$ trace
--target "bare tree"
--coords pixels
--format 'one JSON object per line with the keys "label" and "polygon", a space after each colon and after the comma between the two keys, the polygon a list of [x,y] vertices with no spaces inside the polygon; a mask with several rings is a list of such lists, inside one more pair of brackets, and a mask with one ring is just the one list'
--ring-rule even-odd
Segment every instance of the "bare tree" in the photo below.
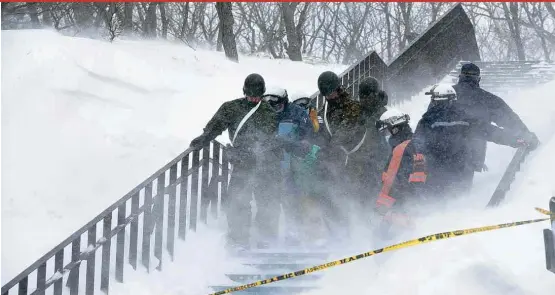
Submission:
{"label": "bare tree", "polygon": [[303,28],[307,19],[307,14],[309,7],[310,3],[304,3],[301,9],[298,20],[298,24],[295,24],[295,11],[300,3],[298,2],[283,2],[280,7],[282,16],[284,23],[288,43],[285,47],[287,54],[292,61],[302,61],[302,55],[301,51],[302,45]]}
{"label": "bare tree", "polygon": [[235,37],[233,30],[234,21],[232,11],[232,4],[229,2],[216,2],[216,8],[219,19],[219,31],[221,32],[221,36],[222,44],[224,48],[225,54],[227,58],[233,61],[238,62],[238,55]]}

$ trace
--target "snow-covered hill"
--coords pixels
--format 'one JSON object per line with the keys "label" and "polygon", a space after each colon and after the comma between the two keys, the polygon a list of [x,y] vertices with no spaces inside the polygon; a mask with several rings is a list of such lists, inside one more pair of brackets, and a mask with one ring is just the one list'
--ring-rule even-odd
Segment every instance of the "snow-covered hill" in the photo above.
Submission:
{"label": "snow-covered hill", "polygon": [[[48,31],[2,31],[2,279],[4,283],[184,149],[222,102],[241,95],[241,84],[247,73],[258,72],[265,76],[268,84],[282,84],[291,92],[314,92],[318,73],[329,68],[287,61],[242,57],[239,64],[226,61],[221,53],[193,50],[187,47],[156,42],[117,42],[113,44],[87,39],[64,37]],[[402,250],[386,255],[390,258],[378,267],[375,257],[325,271],[321,289],[309,294],[527,294],[550,295],[555,289],[554,275],[545,270],[541,230],[545,223],[457,238]],[[473,194],[457,203],[457,210],[448,214],[438,214],[422,220],[417,229],[418,236],[435,232],[538,217],[533,207],[544,207],[555,190],[553,179],[555,172],[555,104],[552,100],[555,81],[536,89],[514,93],[505,99],[544,143],[527,161],[507,197],[508,202],[495,210],[482,211],[515,150],[490,144],[487,161],[490,171],[477,175]],[[237,267],[237,263],[225,255],[222,245],[222,231],[202,226],[197,233],[191,233],[186,243],[178,243],[175,262],[166,264],[162,273],[126,272],[126,284],[113,284],[112,294],[206,294],[209,285],[225,280],[224,273]],[[396,107],[410,114],[414,127],[429,102],[423,92],[412,100]],[[355,237],[352,244],[362,252],[374,247],[368,237]],[[329,66],[340,73],[344,67]],[[338,258],[353,253],[337,253]]]}
{"label": "snow-covered hill", "polygon": [[[190,140],[201,133],[204,126],[222,102],[242,96],[242,82],[249,73],[258,72],[264,76],[268,85],[279,85],[288,89],[290,94],[301,93],[312,94],[317,87],[316,80],[321,71],[330,69],[340,73],[345,66],[318,66],[284,60],[242,57],[239,64],[227,61],[221,52],[195,51],[186,46],[157,42],[120,42],[110,43],[91,39],[64,37],[54,32],[43,30],[20,31],[2,31],[2,122],[2,283],[6,282],[122,196],[160,167],[188,147]],[[226,140],[227,134],[220,138]]]}

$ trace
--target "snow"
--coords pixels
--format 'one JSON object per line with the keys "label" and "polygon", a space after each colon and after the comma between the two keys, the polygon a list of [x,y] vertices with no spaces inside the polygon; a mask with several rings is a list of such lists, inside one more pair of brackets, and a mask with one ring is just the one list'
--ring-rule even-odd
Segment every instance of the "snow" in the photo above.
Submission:
{"label": "snow", "polygon": [[[2,283],[6,282],[60,242],[188,147],[190,141],[202,132],[204,126],[223,101],[241,97],[243,79],[252,72],[258,72],[264,76],[269,87],[276,84],[286,88],[291,95],[314,92],[318,75],[323,71],[330,69],[340,73],[345,66],[310,65],[292,61],[242,57],[239,64],[227,61],[222,53],[192,49],[186,46],[159,42],[144,42],[120,41],[113,44],[91,39],[65,37],[48,30],[26,30],[22,31],[2,31],[2,198]],[[226,132],[219,140],[228,141]]]}
{"label": "snow", "polygon": [[[119,41],[112,44],[95,40],[65,37],[49,31],[2,31],[2,34],[2,159],[2,280],[3,284],[187,147],[223,101],[240,96],[243,77],[252,72],[262,73],[268,83],[286,87],[290,95],[314,93],[316,78],[321,71],[331,69],[338,73],[344,70],[342,66],[318,66],[281,60],[242,57],[239,65],[228,61],[219,53],[193,50],[185,46],[156,42]],[[348,294],[353,293],[386,294],[552,294],[555,284],[552,274],[545,270],[542,231],[549,223],[540,223],[431,243],[380,255],[324,271],[320,289],[305,294]],[[535,89],[513,92],[506,100],[543,142],[525,163],[503,205],[493,211],[483,209],[514,152],[511,148],[489,145],[487,158],[488,172],[477,175],[473,194],[453,204],[456,209],[448,214],[435,214],[419,221],[414,238],[437,232],[542,217],[532,208],[546,206],[555,189],[552,176],[555,172],[555,103],[551,100],[555,85],[555,81]],[[125,284],[111,284],[113,294],[208,294],[210,284],[231,283],[223,274],[240,268],[239,262],[228,257],[223,249],[222,224],[213,222],[207,227],[202,224],[196,233],[189,233],[186,243],[177,242],[175,261],[165,262],[163,272],[125,269]],[[410,114],[413,128],[429,103],[423,91],[411,101],[395,107]],[[358,237],[351,242],[362,253],[376,247],[367,237]],[[342,257],[356,253],[344,251],[333,256]],[[227,135],[219,139],[227,142]]]}
{"label": "snow", "polygon": [[[548,222],[484,233],[476,234],[440,241],[383,254],[325,271],[318,290],[302,294],[452,294],[552,294],[555,289],[554,275],[546,270],[542,230],[550,226]],[[555,173],[555,104],[550,93],[555,92],[555,80],[540,87],[519,92],[515,91],[505,99],[532,131],[536,132],[542,144],[526,161],[507,195],[506,202],[492,210],[483,210],[510,160],[515,149],[489,144],[486,162],[490,171],[477,175],[472,193],[461,200],[453,202],[451,211],[447,214],[439,213],[418,221],[415,235],[405,236],[403,241],[435,233],[529,219],[545,218],[535,211],[534,207],[546,208],[551,196],[555,196],[555,185],[552,178]],[[428,105],[428,99],[422,92],[411,101],[395,107],[410,114],[413,128]],[[352,241],[360,251],[337,254],[338,258],[373,249],[372,241],[361,238]]]}

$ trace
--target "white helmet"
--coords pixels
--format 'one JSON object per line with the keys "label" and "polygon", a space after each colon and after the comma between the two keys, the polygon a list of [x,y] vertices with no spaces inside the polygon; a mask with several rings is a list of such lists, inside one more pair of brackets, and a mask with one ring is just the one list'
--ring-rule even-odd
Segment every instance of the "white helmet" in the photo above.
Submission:
{"label": "white helmet", "polygon": [[451,85],[445,84],[436,84],[429,91],[424,94],[429,95],[431,95],[431,100],[437,101],[448,100],[455,100],[457,99],[457,95],[454,89]]}
{"label": "white helmet", "polygon": [[269,88],[268,88],[263,96],[263,99],[267,101],[275,102],[288,101],[288,94],[286,90],[286,89],[279,87],[271,87]]}
{"label": "white helmet", "polygon": [[380,131],[384,131],[385,129],[392,128],[399,125],[404,124],[408,124],[410,120],[410,116],[396,109],[392,108],[388,108],[387,111],[382,114],[379,119],[376,123],[376,128]]}

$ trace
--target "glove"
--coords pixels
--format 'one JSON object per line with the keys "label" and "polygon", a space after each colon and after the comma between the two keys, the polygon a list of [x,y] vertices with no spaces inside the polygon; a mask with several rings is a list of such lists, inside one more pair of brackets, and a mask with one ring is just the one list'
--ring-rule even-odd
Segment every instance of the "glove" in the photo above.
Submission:
{"label": "glove", "polygon": [[320,148],[320,147],[316,145],[312,145],[311,148],[310,152],[303,158],[301,167],[301,172],[303,175],[312,173],[315,164],[317,160],[317,153],[319,152]]}
{"label": "glove", "polygon": [[520,147],[525,147],[531,150],[535,150],[540,143],[535,133],[531,132],[530,132],[526,134],[521,138],[517,140],[517,146]]}
{"label": "glove", "polygon": [[194,149],[195,150],[199,150],[203,148],[205,144],[204,145],[205,139],[204,135],[202,135],[192,140],[190,144],[190,148]]}

